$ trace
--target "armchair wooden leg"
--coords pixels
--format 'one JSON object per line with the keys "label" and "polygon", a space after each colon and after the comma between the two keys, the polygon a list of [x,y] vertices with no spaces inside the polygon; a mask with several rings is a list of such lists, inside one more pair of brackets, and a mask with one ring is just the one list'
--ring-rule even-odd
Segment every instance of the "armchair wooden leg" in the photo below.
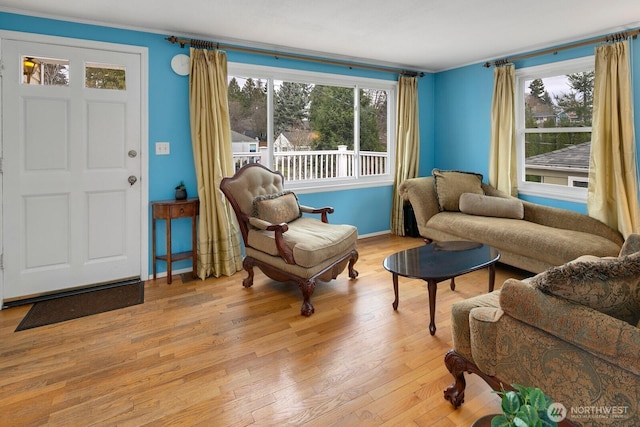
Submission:
{"label": "armchair wooden leg", "polygon": [[301,308],[301,314],[306,317],[310,316],[314,313],[315,309],[310,301],[310,298],[313,293],[315,289],[316,282],[312,279],[304,281],[298,283],[303,295],[303,302]]}
{"label": "armchair wooden leg", "polygon": [[359,257],[358,251],[354,250],[351,255],[352,255],[349,262],[348,267],[348,273],[350,278],[353,279],[357,278],[357,277],[359,273],[354,268],[354,266],[357,261]]}
{"label": "armchair wooden leg", "polygon": [[248,277],[243,280],[243,285],[246,289],[247,288],[251,287],[253,284],[254,272],[253,268],[254,264],[253,262],[253,258],[247,257],[245,257],[243,261],[243,268],[247,271],[248,275]]}
{"label": "armchair wooden leg", "polygon": [[449,350],[445,356],[445,365],[456,381],[450,386],[444,390],[444,398],[450,401],[455,408],[459,407],[464,401],[464,391],[466,386],[466,382],[464,378],[464,373],[466,372],[475,374],[479,376],[495,391],[510,390],[514,390],[511,385],[505,384],[498,378],[494,376],[488,375],[483,372],[472,362],[460,355],[454,350]]}
{"label": "armchair wooden leg", "polygon": [[464,377],[464,373],[467,369],[469,363],[466,359],[459,355],[454,350],[450,350],[446,353],[444,361],[447,368],[454,378],[454,383],[452,384],[444,390],[444,398],[452,403],[454,408],[458,408],[464,401],[464,391],[466,387],[466,382]]}

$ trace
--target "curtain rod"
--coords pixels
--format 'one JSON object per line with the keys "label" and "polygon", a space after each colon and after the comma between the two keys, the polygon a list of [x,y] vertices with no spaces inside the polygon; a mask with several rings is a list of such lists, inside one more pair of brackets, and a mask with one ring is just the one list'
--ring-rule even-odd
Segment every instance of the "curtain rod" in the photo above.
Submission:
{"label": "curtain rod", "polygon": [[630,31],[617,33],[586,41],[578,42],[559,47],[544,50],[528,54],[519,55],[509,58],[508,57],[501,59],[484,63],[483,67],[489,68],[492,66],[500,66],[509,63],[521,60],[544,55],[549,54],[557,54],[558,52],[575,48],[594,44],[604,42],[616,42],[621,41],[630,37],[636,38],[639,33],[640,35],[640,29]]}
{"label": "curtain rod", "polygon": [[374,66],[370,65],[358,64],[335,60],[314,58],[296,54],[272,52],[256,49],[225,45],[215,42],[193,39],[185,39],[174,36],[164,38],[172,44],[179,43],[182,49],[187,45],[197,48],[232,50],[241,52],[272,56],[276,59],[285,58],[347,67],[350,69],[356,68],[400,74],[404,76],[415,77],[424,77],[424,72]]}

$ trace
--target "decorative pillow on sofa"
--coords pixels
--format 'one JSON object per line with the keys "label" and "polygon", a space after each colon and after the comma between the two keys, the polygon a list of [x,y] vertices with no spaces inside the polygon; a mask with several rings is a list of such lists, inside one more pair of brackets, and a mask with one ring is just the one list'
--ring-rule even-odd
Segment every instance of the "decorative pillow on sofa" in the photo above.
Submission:
{"label": "decorative pillow on sofa", "polygon": [[431,171],[434,178],[436,197],[438,201],[440,211],[459,211],[459,202],[460,196],[464,193],[484,194],[482,183],[483,176],[477,173],[457,171],[443,171],[436,168]]}
{"label": "decorative pillow on sofa", "polygon": [[626,238],[619,255],[620,256],[630,255],[636,252],[640,252],[640,234],[631,234]]}
{"label": "decorative pillow on sofa", "polygon": [[589,307],[635,326],[640,320],[640,252],[634,254],[617,258],[599,258],[591,256],[584,256],[561,266],[551,268],[533,277],[529,283],[546,293],[558,296]]}
{"label": "decorative pillow on sofa", "polygon": [[287,223],[296,219],[302,215],[297,197],[294,192],[285,191],[280,193],[265,195],[256,197],[253,202],[253,216],[273,224]]}
{"label": "decorative pillow on sofa", "polygon": [[459,207],[461,212],[472,215],[486,216],[517,219],[524,219],[524,205],[519,199],[498,197],[471,193],[464,193],[460,196],[459,203]]}

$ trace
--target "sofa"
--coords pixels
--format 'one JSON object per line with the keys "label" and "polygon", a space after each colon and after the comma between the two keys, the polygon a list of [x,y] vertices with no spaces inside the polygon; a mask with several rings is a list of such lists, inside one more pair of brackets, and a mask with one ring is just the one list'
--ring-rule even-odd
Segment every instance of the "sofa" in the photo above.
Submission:
{"label": "sofa", "polygon": [[444,391],[444,397],[457,407],[464,401],[465,372],[474,373],[483,378],[494,390],[507,389],[513,384],[538,387],[555,401],[564,405],[568,418],[575,424],[589,426],[640,426],[640,235],[629,236],[618,257],[582,256],[564,265],[555,267],[525,280],[507,279],[500,290],[454,303],[451,310],[453,347],[445,356],[445,364],[454,377],[454,383]]}
{"label": "sofa", "polygon": [[532,203],[508,196],[482,181],[482,175],[475,173],[434,169],[432,176],[409,179],[402,182],[398,188],[402,198],[412,206],[420,235],[430,241],[466,240],[487,244],[499,250],[501,254],[500,262],[530,272],[539,273],[551,267],[561,265],[582,255],[588,254],[600,257],[618,255],[624,240],[620,233],[601,222],[586,215],[571,211]]}

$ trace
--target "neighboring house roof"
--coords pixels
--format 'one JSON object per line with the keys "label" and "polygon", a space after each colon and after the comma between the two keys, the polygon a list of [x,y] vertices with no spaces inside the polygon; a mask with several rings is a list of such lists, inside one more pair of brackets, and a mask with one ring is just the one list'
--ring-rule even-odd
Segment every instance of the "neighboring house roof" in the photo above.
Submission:
{"label": "neighboring house roof", "polygon": [[241,142],[256,142],[256,139],[238,132],[231,130],[231,138],[232,142],[236,143]]}
{"label": "neighboring house roof", "polygon": [[556,115],[553,105],[546,104],[539,99],[531,95],[526,95],[526,102],[529,106],[531,110],[532,117],[537,120],[542,120],[550,118],[557,116]]}
{"label": "neighboring house roof", "polygon": [[293,148],[293,146],[290,141],[284,133],[280,133],[274,142],[274,148],[277,150],[282,150],[284,151],[289,150]]}
{"label": "neighboring house roof", "polygon": [[546,169],[563,169],[580,170],[589,171],[590,148],[591,141],[584,143],[573,145],[554,151],[529,157],[524,160],[527,167],[538,167]]}
{"label": "neighboring house roof", "polygon": [[540,118],[554,117],[557,115],[556,114],[552,106],[542,104],[532,107],[532,113],[533,117]]}

